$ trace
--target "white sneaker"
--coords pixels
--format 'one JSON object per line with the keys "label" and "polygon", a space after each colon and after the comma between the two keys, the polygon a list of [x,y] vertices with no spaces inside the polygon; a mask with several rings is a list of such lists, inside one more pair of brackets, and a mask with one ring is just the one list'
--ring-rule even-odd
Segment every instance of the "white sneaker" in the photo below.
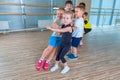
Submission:
{"label": "white sneaker", "polygon": [[63,70],[62,69],[61,74],[64,74],[66,73],[71,69],[67,66],[65,66]]}
{"label": "white sneaker", "polygon": [[49,70],[52,72],[56,71],[59,67],[57,66],[59,65],[55,65]]}

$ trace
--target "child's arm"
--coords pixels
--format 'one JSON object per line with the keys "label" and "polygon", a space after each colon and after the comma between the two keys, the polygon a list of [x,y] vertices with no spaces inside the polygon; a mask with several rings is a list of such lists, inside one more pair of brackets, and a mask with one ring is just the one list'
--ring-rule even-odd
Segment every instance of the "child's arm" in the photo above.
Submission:
{"label": "child's arm", "polygon": [[50,27],[46,27],[47,29],[57,32],[72,32],[72,31],[71,27],[68,27],[60,29],[55,29]]}
{"label": "child's arm", "polygon": [[54,22],[51,27],[56,29],[57,27],[58,29],[58,24],[55,22]]}
{"label": "child's arm", "polygon": [[71,25],[73,30],[76,30],[77,28],[72,21]]}
{"label": "child's arm", "polygon": [[[54,22],[52,28],[57,29],[58,29],[58,23],[56,22]],[[61,35],[61,33],[57,32],[58,35]]]}
{"label": "child's arm", "polygon": [[71,28],[74,30],[78,29],[77,28],[75,25]]}

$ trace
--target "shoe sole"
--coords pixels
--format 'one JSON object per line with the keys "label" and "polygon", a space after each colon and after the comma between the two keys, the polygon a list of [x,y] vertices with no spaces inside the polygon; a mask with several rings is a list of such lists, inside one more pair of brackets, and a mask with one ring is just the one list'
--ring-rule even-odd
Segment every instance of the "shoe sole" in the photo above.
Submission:
{"label": "shoe sole", "polygon": [[77,60],[79,58],[72,59],[68,57],[69,60]]}

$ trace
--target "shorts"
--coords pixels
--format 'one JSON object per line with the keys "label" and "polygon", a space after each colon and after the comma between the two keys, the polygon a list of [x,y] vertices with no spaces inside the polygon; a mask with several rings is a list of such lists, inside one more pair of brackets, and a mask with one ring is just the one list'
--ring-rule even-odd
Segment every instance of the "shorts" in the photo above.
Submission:
{"label": "shorts", "polygon": [[55,47],[59,47],[61,43],[62,39],[61,37],[51,36],[49,40],[48,45]]}
{"label": "shorts", "polygon": [[78,38],[74,37],[72,37],[72,47],[76,47],[77,48],[79,46],[80,42],[82,39],[82,37]]}

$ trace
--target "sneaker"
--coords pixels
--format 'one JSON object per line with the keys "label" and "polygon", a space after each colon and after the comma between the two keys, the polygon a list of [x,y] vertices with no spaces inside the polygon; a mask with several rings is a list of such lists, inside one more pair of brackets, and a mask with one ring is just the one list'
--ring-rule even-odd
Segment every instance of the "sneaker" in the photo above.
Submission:
{"label": "sneaker", "polygon": [[41,70],[43,61],[41,60],[39,60],[37,64],[36,69],[37,71]]}
{"label": "sneaker", "polygon": [[65,66],[63,70],[62,69],[61,74],[64,74],[66,73],[71,69],[67,66]]}
{"label": "sneaker", "polygon": [[68,57],[70,60],[77,60],[78,58],[78,56],[76,56],[73,54],[72,56]]}
{"label": "sneaker", "polygon": [[53,72],[57,70],[59,68],[58,65],[56,65],[49,70],[52,72]]}
{"label": "sneaker", "polygon": [[49,62],[48,62],[45,60],[43,68],[45,71],[49,70]]}
{"label": "sneaker", "polygon": [[73,53],[69,53],[66,55],[69,59],[70,58],[75,55]]}

